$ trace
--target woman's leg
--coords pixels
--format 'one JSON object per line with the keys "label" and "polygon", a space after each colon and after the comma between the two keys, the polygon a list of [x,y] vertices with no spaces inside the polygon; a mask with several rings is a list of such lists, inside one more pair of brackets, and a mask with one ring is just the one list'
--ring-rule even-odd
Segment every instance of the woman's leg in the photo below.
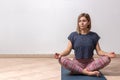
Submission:
{"label": "woman's leg", "polygon": [[103,68],[109,64],[111,60],[110,57],[106,56],[101,56],[101,57],[96,60],[95,60],[89,64],[86,68],[88,71],[95,71]]}
{"label": "woman's leg", "polygon": [[59,59],[59,63],[64,67],[69,70],[73,72],[73,74],[83,74],[93,76],[93,75],[98,76],[99,76],[99,72],[97,71],[87,71],[85,68],[84,64],[81,63],[74,59],[75,60],[70,60],[70,59],[66,57],[62,57]]}
{"label": "woman's leg", "polygon": [[75,61],[70,59],[66,57],[62,57],[59,59],[59,63],[65,68],[73,72],[82,73],[83,69],[80,65],[78,65]]}

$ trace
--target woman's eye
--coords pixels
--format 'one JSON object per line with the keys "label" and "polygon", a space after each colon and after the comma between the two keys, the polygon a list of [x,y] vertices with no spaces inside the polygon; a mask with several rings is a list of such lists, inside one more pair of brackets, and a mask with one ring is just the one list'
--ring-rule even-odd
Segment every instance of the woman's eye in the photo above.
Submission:
{"label": "woman's eye", "polygon": [[83,22],[86,22],[86,20],[83,20]]}

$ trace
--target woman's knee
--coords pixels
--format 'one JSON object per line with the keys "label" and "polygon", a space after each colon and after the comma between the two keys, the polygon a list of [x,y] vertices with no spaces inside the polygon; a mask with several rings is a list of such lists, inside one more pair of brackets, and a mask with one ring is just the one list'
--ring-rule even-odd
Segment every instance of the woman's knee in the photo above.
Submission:
{"label": "woman's knee", "polygon": [[103,59],[106,65],[110,63],[111,62],[111,58],[108,56],[103,56]]}
{"label": "woman's knee", "polygon": [[69,60],[70,59],[66,57],[62,57],[60,58],[59,59],[59,63],[62,64]]}

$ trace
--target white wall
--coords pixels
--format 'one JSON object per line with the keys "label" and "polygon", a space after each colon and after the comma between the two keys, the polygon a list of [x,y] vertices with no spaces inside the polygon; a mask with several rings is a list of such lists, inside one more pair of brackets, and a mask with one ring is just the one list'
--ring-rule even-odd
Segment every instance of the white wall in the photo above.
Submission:
{"label": "white wall", "polygon": [[77,19],[78,15],[82,12],[86,12],[90,14],[92,21],[92,31],[94,31],[98,33],[101,37],[100,41],[101,47],[103,50],[108,51],[114,51],[119,54],[120,47],[119,43],[120,39],[119,34],[120,36],[120,11],[119,9],[120,5],[120,1],[118,0],[0,0],[0,54],[4,53],[8,53],[23,54],[23,53],[27,54],[35,53],[39,54],[44,53],[49,53],[53,54],[55,52],[61,52],[66,47],[67,43],[67,37],[71,32],[76,30]]}

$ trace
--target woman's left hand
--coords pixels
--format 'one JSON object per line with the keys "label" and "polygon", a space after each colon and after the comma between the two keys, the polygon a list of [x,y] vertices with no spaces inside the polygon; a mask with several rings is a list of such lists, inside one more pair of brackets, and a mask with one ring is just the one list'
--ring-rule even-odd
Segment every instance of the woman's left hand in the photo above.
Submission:
{"label": "woman's left hand", "polygon": [[117,55],[113,52],[109,52],[108,55],[110,58],[115,58],[116,56]]}

